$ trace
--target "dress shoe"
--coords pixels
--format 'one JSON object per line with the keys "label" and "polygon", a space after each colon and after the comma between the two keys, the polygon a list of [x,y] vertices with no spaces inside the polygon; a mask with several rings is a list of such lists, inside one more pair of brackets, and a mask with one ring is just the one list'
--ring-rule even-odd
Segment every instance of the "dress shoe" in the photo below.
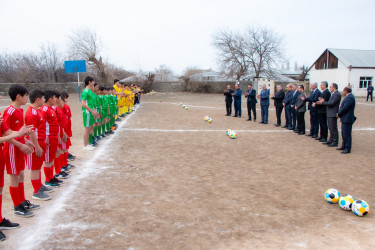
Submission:
{"label": "dress shoe", "polygon": [[305,136],[312,136],[312,134],[308,134]]}
{"label": "dress shoe", "polygon": [[265,123],[262,121],[258,123],[263,124]]}
{"label": "dress shoe", "polygon": [[316,138],[315,139],[315,140],[319,140],[319,141],[324,138],[318,137]]}
{"label": "dress shoe", "polygon": [[268,124],[268,122],[264,122],[263,124]]}
{"label": "dress shoe", "polygon": [[294,130],[294,133],[298,133],[297,134],[301,132],[298,130]]}
{"label": "dress shoe", "polygon": [[287,126],[285,125],[280,128],[287,128]]}
{"label": "dress shoe", "polygon": [[319,137],[316,135],[312,135],[312,139],[313,137],[315,139]]}
{"label": "dress shoe", "polygon": [[332,141],[327,141],[323,142],[323,144],[327,145],[332,144]]}
{"label": "dress shoe", "polygon": [[346,149],[342,151],[341,154],[349,154],[350,152],[350,150]]}
{"label": "dress shoe", "polygon": [[232,117],[239,117],[236,115],[234,116]]}
{"label": "dress shoe", "polygon": [[230,114],[226,114],[225,116],[230,116]]}
{"label": "dress shoe", "polygon": [[289,127],[288,130],[294,130],[293,127]]}
{"label": "dress shoe", "polygon": [[342,150],[346,149],[342,146],[338,148],[335,149],[338,150]]}
{"label": "dress shoe", "polygon": [[327,145],[329,147],[337,147],[339,145],[336,143],[332,143]]}
{"label": "dress shoe", "polygon": [[305,135],[305,132],[300,132],[297,134],[301,135]]}
{"label": "dress shoe", "polygon": [[274,124],[274,126],[278,127],[282,125],[279,124]]}
{"label": "dress shoe", "polygon": [[253,119],[247,119],[247,121],[251,121]]}
{"label": "dress shoe", "polygon": [[324,142],[328,141],[324,138],[323,138],[318,141],[320,142]]}

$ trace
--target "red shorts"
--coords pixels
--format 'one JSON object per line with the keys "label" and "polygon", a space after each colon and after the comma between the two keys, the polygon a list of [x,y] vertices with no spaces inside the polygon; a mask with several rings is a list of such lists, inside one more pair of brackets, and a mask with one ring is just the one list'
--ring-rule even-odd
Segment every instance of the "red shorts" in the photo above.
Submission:
{"label": "red shorts", "polygon": [[56,157],[57,150],[59,146],[58,138],[56,137],[51,137],[47,136],[46,141],[46,146],[45,157],[44,161],[47,162],[52,162]]}
{"label": "red shorts", "polygon": [[21,170],[22,172],[25,168],[25,161],[26,155],[17,147],[12,144],[6,143],[5,143],[3,148],[4,154],[4,158],[7,171],[8,174],[17,175],[19,175]]}
{"label": "red shorts", "polygon": [[27,155],[26,160],[26,168],[30,170],[41,170],[45,157],[46,145],[45,141],[38,141],[39,144],[43,151],[43,155],[41,157],[37,157],[36,153],[35,152],[29,155]]}
{"label": "red shorts", "polygon": [[4,177],[5,165],[3,152],[0,148],[0,188],[4,187]]}

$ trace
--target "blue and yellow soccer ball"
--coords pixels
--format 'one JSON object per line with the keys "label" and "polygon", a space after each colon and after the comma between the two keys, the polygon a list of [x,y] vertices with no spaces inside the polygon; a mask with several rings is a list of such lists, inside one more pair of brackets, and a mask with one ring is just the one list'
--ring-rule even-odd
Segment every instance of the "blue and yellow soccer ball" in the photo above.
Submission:
{"label": "blue and yellow soccer ball", "polygon": [[325,192],[325,197],[326,201],[332,204],[334,204],[338,202],[340,198],[341,195],[340,194],[338,190],[331,188],[329,189]]}
{"label": "blue and yellow soccer ball", "polygon": [[345,210],[349,211],[352,210],[352,205],[355,200],[351,195],[342,195],[339,200],[339,204],[342,209]]}
{"label": "blue and yellow soccer ball", "polygon": [[236,139],[237,135],[235,131],[231,131],[230,136],[231,139]]}
{"label": "blue and yellow soccer ball", "polygon": [[352,212],[356,215],[362,217],[368,214],[370,210],[370,206],[369,205],[366,201],[362,200],[355,200],[352,205]]}
{"label": "blue and yellow soccer ball", "polygon": [[211,123],[212,123],[213,120],[210,118],[208,118],[208,122]]}
{"label": "blue and yellow soccer ball", "polygon": [[226,135],[230,136],[231,130],[229,128],[226,132]]}

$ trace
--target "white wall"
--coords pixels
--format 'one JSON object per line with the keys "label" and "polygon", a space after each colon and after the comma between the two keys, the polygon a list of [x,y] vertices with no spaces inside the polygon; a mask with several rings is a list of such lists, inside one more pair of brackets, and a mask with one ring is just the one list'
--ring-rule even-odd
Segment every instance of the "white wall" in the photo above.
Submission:
{"label": "white wall", "polygon": [[333,83],[337,83],[339,87],[339,90],[343,89],[347,85],[349,81],[348,80],[349,75],[348,74],[349,70],[346,68],[327,69],[319,70],[315,70],[313,67],[310,72],[310,80],[309,78],[310,83],[314,83],[314,82],[318,83],[319,87],[319,83],[323,81],[327,81],[329,84]]}
{"label": "white wall", "polygon": [[350,83],[352,87],[353,91],[353,93],[357,96],[367,96],[367,89],[364,88],[360,89],[359,86],[360,77],[372,77],[372,84],[374,87],[375,75],[375,69],[352,69],[349,74]]}

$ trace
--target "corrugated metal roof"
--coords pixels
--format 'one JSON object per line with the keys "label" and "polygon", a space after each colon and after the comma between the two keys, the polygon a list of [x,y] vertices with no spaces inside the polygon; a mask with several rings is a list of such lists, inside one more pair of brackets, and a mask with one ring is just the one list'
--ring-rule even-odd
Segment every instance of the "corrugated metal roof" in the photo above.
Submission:
{"label": "corrugated metal roof", "polygon": [[343,49],[338,49],[328,48],[329,51],[338,58],[338,60],[348,67],[351,65],[353,67],[367,68],[371,67],[375,67],[375,50],[365,50]]}

